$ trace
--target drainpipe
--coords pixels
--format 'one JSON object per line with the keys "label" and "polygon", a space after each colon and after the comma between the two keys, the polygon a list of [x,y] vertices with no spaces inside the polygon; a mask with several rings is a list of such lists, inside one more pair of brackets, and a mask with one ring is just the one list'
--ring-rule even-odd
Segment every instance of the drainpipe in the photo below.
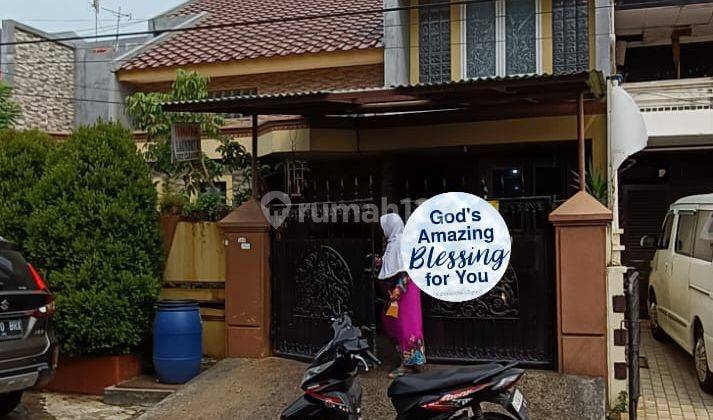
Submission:
{"label": "drainpipe", "polygon": [[584,113],[584,92],[580,92],[578,97],[577,110],[577,129],[578,151],[578,161],[579,183],[579,187],[580,191],[586,191],[586,179],[585,156],[585,146]]}
{"label": "drainpipe", "polygon": [[258,114],[252,114],[252,149],[251,158],[252,194],[252,198],[259,199],[258,182],[258,118]]}

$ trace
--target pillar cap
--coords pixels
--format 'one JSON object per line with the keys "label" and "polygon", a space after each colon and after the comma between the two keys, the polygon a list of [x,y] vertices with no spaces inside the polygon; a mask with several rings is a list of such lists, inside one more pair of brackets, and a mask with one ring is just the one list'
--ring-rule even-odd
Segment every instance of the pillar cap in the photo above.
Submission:
{"label": "pillar cap", "polygon": [[225,231],[269,231],[270,226],[263,212],[261,203],[252,197],[245,202],[233,210],[224,218],[218,222],[219,226]]}
{"label": "pillar cap", "polygon": [[589,225],[605,224],[613,219],[613,212],[606,207],[591,195],[584,191],[579,191],[562,204],[549,215],[549,220],[556,225],[576,225],[580,224]]}

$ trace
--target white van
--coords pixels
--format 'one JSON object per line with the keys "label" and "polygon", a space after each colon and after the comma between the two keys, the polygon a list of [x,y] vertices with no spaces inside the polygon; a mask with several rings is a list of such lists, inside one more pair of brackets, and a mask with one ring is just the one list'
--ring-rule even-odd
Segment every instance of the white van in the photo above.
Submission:
{"label": "white van", "polygon": [[644,236],[640,245],[657,248],[651,266],[648,308],[652,333],[656,339],[661,340],[670,337],[693,356],[699,382],[702,388],[708,392],[713,392],[713,374],[710,369],[713,363],[713,193],[686,197],[678,200],[671,206],[658,237]]}

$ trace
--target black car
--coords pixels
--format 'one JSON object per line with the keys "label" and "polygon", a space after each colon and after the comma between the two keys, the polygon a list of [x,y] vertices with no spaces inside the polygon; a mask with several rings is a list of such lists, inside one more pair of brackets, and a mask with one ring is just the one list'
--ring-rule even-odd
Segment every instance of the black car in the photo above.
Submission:
{"label": "black car", "polygon": [[57,363],[58,353],[50,323],[54,310],[53,297],[37,270],[24,259],[16,246],[0,237],[0,417],[8,414],[19,404],[23,391],[31,387],[45,385],[52,377]]}

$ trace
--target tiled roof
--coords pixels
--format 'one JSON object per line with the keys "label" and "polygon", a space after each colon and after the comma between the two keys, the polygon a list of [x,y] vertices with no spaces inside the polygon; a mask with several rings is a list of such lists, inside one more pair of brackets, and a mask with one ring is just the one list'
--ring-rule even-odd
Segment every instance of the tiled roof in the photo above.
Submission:
{"label": "tiled roof", "polygon": [[381,0],[196,0],[173,12],[171,16],[207,14],[194,25],[197,27],[235,23],[239,25],[172,33],[164,40],[140,53],[122,65],[120,69],[129,70],[207,63],[226,62],[236,60],[299,54],[373,48],[381,46],[383,31],[383,15],[379,13],[360,14],[341,17],[325,17],[249,25],[245,23],[252,22],[366,10],[380,10],[383,4]]}

